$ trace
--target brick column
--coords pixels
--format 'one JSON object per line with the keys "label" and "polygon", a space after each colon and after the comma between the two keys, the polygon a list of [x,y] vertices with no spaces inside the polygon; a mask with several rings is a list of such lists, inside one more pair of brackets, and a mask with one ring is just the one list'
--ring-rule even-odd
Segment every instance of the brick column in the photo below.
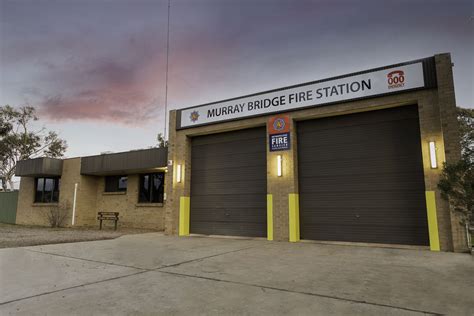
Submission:
{"label": "brick column", "polygon": [[[169,125],[168,160],[173,162],[168,167],[165,183],[166,188],[165,215],[165,233],[168,234],[177,235],[179,230],[179,224],[180,202],[183,201],[182,197],[189,198],[190,194],[191,160],[191,153],[190,142],[186,135],[176,133],[176,110],[171,110],[169,117],[170,120]],[[176,177],[177,165],[181,165],[181,182],[178,183]],[[189,209],[189,200],[188,199],[186,205]]]}
{"label": "brick column", "polygon": [[[449,53],[443,54],[435,55],[438,89],[438,95],[439,113],[446,160],[447,163],[455,163],[460,159],[461,155],[459,127],[457,120],[457,113],[454,86],[451,57]],[[452,238],[453,250],[456,252],[463,251],[467,251],[466,235],[465,228],[459,222],[459,218],[450,210],[450,221],[452,233]]]}
{"label": "brick column", "polygon": [[[428,218],[436,213],[438,235],[440,250],[445,251],[452,251],[452,243],[450,217],[448,205],[441,197],[437,188],[442,168],[442,164],[445,160],[444,149],[444,145],[439,116],[439,106],[436,93],[426,93],[425,97],[418,99],[418,104],[420,127],[421,149],[423,161],[423,166],[425,186],[427,202],[432,202],[427,204]],[[435,141],[437,149],[437,159],[439,166],[436,170],[431,168],[429,147],[429,141]],[[434,232],[430,230],[430,242]],[[430,229],[435,229],[430,224]]]}
{"label": "brick column", "polygon": [[[297,142],[295,125],[290,116],[291,125],[290,130],[290,150],[284,151],[270,152],[269,137],[267,136],[267,193],[272,196],[273,204],[273,240],[280,241],[289,241],[289,210],[290,206],[289,201],[290,194],[298,194],[297,161]],[[282,177],[277,177],[277,156],[282,155]],[[267,134],[268,136],[268,123],[267,125]]]}

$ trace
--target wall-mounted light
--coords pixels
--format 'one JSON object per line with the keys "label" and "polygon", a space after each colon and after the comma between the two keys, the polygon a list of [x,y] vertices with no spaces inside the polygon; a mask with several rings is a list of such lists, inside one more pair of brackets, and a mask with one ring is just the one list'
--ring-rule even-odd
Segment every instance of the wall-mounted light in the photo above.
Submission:
{"label": "wall-mounted light", "polygon": [[176,180],[179,184],[181,182],[182,178],[182,165],[180,164],[177,165],[176,176]]}
{"label": "wall-mounted light", "polygon": [[281,155],[277,155],[277,176],[280,177],[282,176],[282,157]]}
{"label": "wall-mounted light", "polygon": [[430,141],[429,143],[430,161],[431,167],[432,169],[436,169],[438,166],[436,152],[436,145],[434,141]]}

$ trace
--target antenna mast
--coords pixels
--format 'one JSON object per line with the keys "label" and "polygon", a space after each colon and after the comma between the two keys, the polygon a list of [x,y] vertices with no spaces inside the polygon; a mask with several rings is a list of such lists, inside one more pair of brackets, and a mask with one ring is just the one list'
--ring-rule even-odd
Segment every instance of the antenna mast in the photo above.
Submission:
{"label": "antenna mast", "polygon": [[169,51],[170,31],[170,6],[171,0],[168,0],[168,10],[167,31],[167,36],[166,57],[166,69],[165,90],[165,118],[164,135],[164,139],[167,140],[167,121],[168,109],[167,111],[168,105],[168,82],[169,62]]}

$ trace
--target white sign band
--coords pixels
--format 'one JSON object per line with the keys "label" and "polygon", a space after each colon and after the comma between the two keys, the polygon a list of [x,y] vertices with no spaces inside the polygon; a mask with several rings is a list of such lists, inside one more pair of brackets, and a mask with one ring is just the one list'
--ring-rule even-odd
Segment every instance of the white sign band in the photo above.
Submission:
{"label": "white sign band", "polygon": [[258,115],[262,115],[293,110],[306,107],[326,104],[397,92],[424,87],[423,64],[419,62],[366,73],[294,87],[235,99],[228,101],[219,102],[181,110],[180,128],[184,128]]}

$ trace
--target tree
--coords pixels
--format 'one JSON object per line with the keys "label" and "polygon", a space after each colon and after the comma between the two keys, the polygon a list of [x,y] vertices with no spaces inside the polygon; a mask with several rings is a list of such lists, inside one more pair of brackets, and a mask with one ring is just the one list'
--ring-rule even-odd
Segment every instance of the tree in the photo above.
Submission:
{"label": "tree", "polygon": [[[8,134],[12,129],[12,127],[8,120],[4,115],[0,115],[0,157],[4,157],[6,153],[7,149],[6,145],[3,140],[5,136],[9,135]],[[3,159],[0,159],[0,168],[2,167],[3,163]],[[2,183],[2,187],[4,182],[1,178],[0,180]]]}
{"label": "tree", "polygon": [[453,207],[453,211],[459,215],[460,220],[462,225],[467,225],[473,220],[474,204],[474,159],[473,155],[474,143],[474,109],[468,109],[458,108],[458,119],[461,138],[461,158],[458,162],[450,163],[444,163],[441,178],[438,184],[442,197],[446,200],[450,202]]}
{"label": "tree", "polygon": [[[3,157],[6,151],[7,150],[6,145],[3,141],[4,137],[8,135],[8,133],[12,130],[12,126],[4,115],[1,115],[1,111],[0,114],[0,157]],[[1,164],[1,160],[0,162]]]}
{"label": "tree", "polygon": [[41,156],[55,158],[62,157],[67,147],[66,141],[59,138],[57,133],[53,131],[48,131],[44,128],[37,131],[33,131],[32,122],[39,120],[38,119],[35,108],[30,106],[25,106],[18,108],[14,108],[8,105],[0,106],[0,178],[3,190],[7,190],[7,183],[13,190],[13,183],[12,179],[15,173],[15,169],[18,161],[26,159],[36,158]]}
{"label": "tree", "polygon": [[462,153],[463,159],[472,160],[474,159],[474,109],[466,109],[458,107],[458,116],[457,116],[459,124],[461,137],[461,143]]}
{"label": "tree", "polygon": [[444,199],[449,201],[452,205],[454,210],[460,217],[461,224],[465,225],[471,222],[474,209],[474,172],[473,163],[464,159],[462,159],[455,163],[447,164],[445,163],[443,168],[441,180],[439,181],[438,186]]}
{"label": "tree", "polygon": [[168,141],[166,140],[165,139],[162,133],[158,133],[157,138],[158,146],[157,144],[158,148],[161,148],[168,147]]}
{"label": "tree", "polygon": [[0,115],[0,140],[10,132],[12,128],[12,126],[7,117],[3,115]]}

